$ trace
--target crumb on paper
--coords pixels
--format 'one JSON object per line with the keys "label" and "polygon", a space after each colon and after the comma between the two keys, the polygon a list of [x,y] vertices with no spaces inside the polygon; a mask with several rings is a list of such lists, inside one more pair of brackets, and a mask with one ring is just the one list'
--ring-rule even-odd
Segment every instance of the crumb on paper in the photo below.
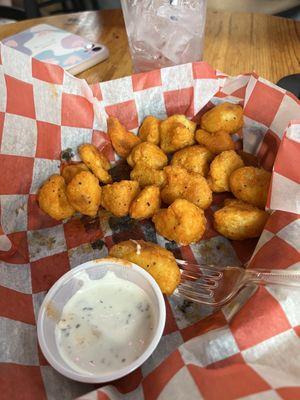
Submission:
{"label": "crumb on paper", "polygon": [[70,148],[68,148],[64,150],[61,153],[61,159],[65,161],[69,161],[73,158],[75,154],[73,150]]}
{"label": "crumb on paper", "polygon": [[32,242],[39,246],[43,247],[47,247],[48,250],[52,250],[54,247],[56,243],[56,238],[53,236],[47,236],[49,237],[44,236],[38,232],[36,231],[32,233]]}

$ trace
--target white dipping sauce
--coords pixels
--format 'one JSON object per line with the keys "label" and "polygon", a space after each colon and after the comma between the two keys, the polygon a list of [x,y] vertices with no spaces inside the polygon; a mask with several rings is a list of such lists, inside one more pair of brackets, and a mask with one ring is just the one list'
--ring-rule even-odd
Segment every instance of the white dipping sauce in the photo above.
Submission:
{"label": "white dipping sauce", "polygon": [[79,372],[88,371],[94,373],[104,373],[113,371],[123,368],[139,357],[150,343],[155,321],[152,304],[147,293],[134,283],[117,277],[114,273],[109,271],[102,279],[91,280],[85,270],[77,277],[83,281],[83,286],[72,296],[64,306],[60,320],[55,328],[55,337],[60,355],[67,364]]}

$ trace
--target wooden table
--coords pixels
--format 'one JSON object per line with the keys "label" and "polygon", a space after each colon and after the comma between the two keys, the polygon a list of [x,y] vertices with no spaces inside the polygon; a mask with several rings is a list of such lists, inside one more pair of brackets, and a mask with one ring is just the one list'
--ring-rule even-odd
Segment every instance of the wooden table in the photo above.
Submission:
{"label": "wooden table", "polygon": [[[209,11],[207,18],[204,58],[215,68],[230,75],[246,72],[255,71],[266,79],[276,82],[283,76],[294,73],[300,72],[300,22],[287,19],[260,14],[215,12]],[[129,75],[132,67],[124,24],[121,10],[104,10],[62,15],[29,20],[7,25],[0,26],[0,39],[40,23],[49,23],[80,35],[94,42],[100,41],[110,49],[110,59],[78,75],[80,78],[84,78],[90,83],[108,80]]]}

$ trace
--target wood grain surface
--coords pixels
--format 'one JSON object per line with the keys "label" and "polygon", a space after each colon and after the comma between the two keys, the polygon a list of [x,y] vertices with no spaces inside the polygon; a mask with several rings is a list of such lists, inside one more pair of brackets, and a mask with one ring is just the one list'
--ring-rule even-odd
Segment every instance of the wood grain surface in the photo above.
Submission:
{"label": "wood grain surface", "polygon": [[[204,60],[208,62],[215,68],[229,75],[235,75],[241,73],[255,71],[263,77],[271,81],[276,82],[282,77],[286,75],[300,72],[300,22],[292,20],[261,14],[218,12],[208,11],[206,29],[205,41]],[[132,72],[132,67],[125,28],[121,10],[104,10],[54,16],[24,21],[12,24],[0,26],[0,39],[21,31],[31,26],[41,23],[49,23],[87,38],[92,41],[104,43],[110,49],[110,58],[104,62],[93,67],[77,76],[85,79],[90,83],[108,80],[128,75]]]}

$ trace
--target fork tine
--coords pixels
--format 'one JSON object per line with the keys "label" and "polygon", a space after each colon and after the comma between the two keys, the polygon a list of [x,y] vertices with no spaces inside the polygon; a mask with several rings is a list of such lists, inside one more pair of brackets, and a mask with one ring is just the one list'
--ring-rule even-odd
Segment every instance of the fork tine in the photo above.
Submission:
{"label": "fork tine", "polygon": [[199,265],[182,260],[176,259],[177,264],[181,267],[189,267],[187,268],[180,268],[184,271],[188,271],[189,273],[193,273],[199,276],[199,274],[206,276],[211,277],[215,279],[221,279],[223,275],[221,271],[215,267],[214,266],[206,265]]}
{"label": "fork tine", "polygon": [[222,271],[211,271],[207,268],[201,267],[199,265],[198,269],[183,268],[181,269],[184,273],[185,271],[195,275],[196,276],[205,276],[209,278],[217,279],[217,280],[221,278],[223,275]]}
{"label": "fork tine", "polygon": [[198,291],[196,292],[192,290],[188,289],[187,289],[180,284],[177,289],[178,289],[179,294],[180,294],[194,301],[201,302],[206,301],[204,300],[209,300],[213,298],[213,291],[208,289],[208,290],[205,291],[208,293],[202,293]]}
{"label": "fork tine", "polygon": [[224,274],[220,271],[212,273],[207,274],[202,272],[201,269],[195,270],[186,269],[182,269],[182,274],[189,274],[189,276],[194,278],[205,277],[208,279],[219,280],[223,275]]}
{"label": "fork tine", "polygon": [[205,280],[200,279],[196,281],[192,281],[188,279],[186,280],[181,277],[181,283],[188,286],[192,289],[194,289],[193,288],[198,290],[200,288],[210,289],[214,289],[218,287],[218,282],[212,280],[212,281]]}
{"label": "fork tine", "polygon": [[219,270],[215,265],[203,264],[198,264],[190,262],[189,262],[185,260],[176,259],[177,264],[178,264],[182,266],[188,266],[195,267],[197,269],[202,268],[207,269],[211,271],[215,271],[218,272]]}
{"label": "fork tine", "polygon": [[213,284],[214,286],[218,284],[217,283],[219,279],[205,275],[198,275],[200,274],[196,275],[198,276],[192,275],[187,271],[183,270],[181,274],[181,278],[182,282],[184,280],[194,282],[202,282],[205,284]]}

